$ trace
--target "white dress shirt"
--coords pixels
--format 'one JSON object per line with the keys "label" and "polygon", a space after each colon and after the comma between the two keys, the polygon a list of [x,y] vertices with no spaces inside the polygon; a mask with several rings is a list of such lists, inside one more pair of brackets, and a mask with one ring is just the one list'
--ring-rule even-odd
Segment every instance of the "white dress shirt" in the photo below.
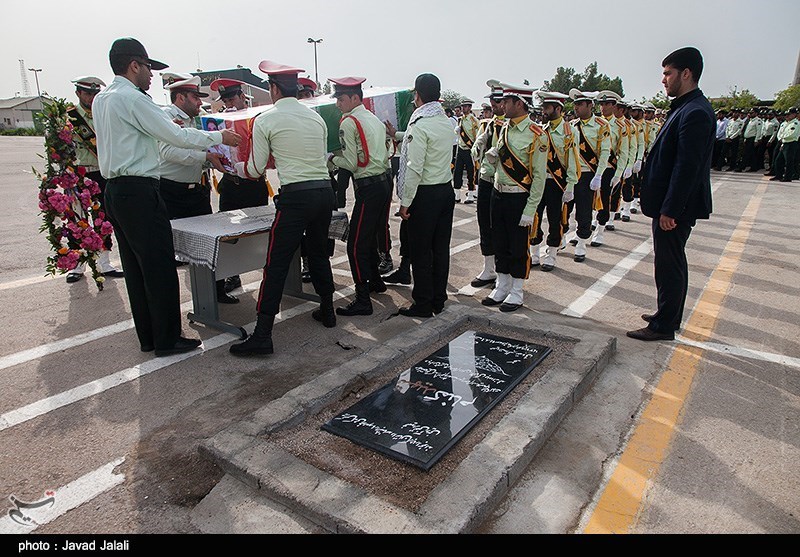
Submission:
{"label": "white dress shirt", "polygon": [[[160,141],[159,145],[160,157],[160,177],[180,183],[191,184],[200,182],[206,158],[206,150],[179,148]],[[171,120],[179,119],[184,122],[184,127],[193,127],[193,120],[182,110],[173,104],[163,109]]]}

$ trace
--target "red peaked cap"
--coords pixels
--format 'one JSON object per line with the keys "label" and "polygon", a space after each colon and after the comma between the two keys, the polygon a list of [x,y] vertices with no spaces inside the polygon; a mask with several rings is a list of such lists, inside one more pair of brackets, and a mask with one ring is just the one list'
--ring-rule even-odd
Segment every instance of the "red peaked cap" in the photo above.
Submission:
{"label": "red peaked cap", "polygon": [[298,84],[301,89],[309,89],[312,91],[317,91],[317,85],[314,81],[309,78],[305,77],[298,77]]}
{"label": "red peaked cap", "polygon": [[268,75],[270,81],[287,85],[298,85],[298,74],[306,71],[303,69],[277,63],[269,60],[264,60],[259,63],[259,70]]}
{"label": "red peaked cap", "polygon": [[210,89],[219,93],[219,100],[221,99],[232,98],[242,92],[242,87],[245,83],[238,80],[227,78],[219,78],[211,82]]}
{"label": "red peaked cap", "polygon": [[361,84],[366,81],[366,78],[360,77],[344,77],[340,78],[328,78],[334,85],[334,90],[333,97],[337,97],[343,95],[352,95],[361,92]]}

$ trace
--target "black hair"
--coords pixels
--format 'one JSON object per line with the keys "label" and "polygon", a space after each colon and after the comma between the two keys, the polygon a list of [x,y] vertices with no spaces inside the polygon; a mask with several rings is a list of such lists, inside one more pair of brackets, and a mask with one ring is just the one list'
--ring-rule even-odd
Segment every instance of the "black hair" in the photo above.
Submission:
{"label": "black hair", "polygon": [[436,101],[440,98],[441,90],[441,84],[438,77],[429,73],[418,75],[415,81],[415,90],[423,103],[427,103]]}
{"label": "black hair", "polygon": [[124,54],[119,55],[110,55],[110,63],[112,70],[115,75],[123,75],[128,72],[128,68],[131,62],[139,58],[135,56]]}
{"label": "black hair", "polygon": [[445,113],[448,117],[452,115],[453,115],[453,110],[450,108],[445,108]]}
{"label": "black hair", "polygon": [[297,83],[292,84],[286,83],[276,80],[270,80],[269,83],[276,86],[280,90],[282,97],[290,97],[297,98],[299,91]]}
{"label": "black hair", "polygon": [[694,47],[684,47],[673,52],[666,57],[662,62],[662,67],[670,66],[682,72],[685,69],[689,69],[692,75],[693,80],[695,83],[699,82],[703,69],[703,60],[702,55],[698,49]]}
{"label": "black hair", "polygon": [[170,99],[173,104],[174,104],[179,94],[187,94],[183,91],[179,90],[170,90]]}

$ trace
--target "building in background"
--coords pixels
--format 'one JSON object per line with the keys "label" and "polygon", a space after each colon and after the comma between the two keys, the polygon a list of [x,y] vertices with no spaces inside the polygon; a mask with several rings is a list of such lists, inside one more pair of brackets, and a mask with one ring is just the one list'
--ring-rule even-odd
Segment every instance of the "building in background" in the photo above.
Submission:
{"label": "building in background", "polygon": [[36,96],[22,96],[5,99],[0,99],[0,129],[25,128],[34,128],[34,120],[33,113],[42,111],[42,105],[40,97]]}

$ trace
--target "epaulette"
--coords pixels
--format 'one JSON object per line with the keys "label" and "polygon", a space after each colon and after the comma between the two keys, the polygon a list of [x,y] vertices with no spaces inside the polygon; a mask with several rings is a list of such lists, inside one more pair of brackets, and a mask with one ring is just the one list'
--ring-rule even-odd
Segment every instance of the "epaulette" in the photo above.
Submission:
{"label": "epaulette", "polygon": [[532,123],[529,127],[530,130],[538,136],[541,136],[544,132],[544,131],[540,126],[535,123]]}
{"label": "epaulette", "polygon": [[597,116],[596,115],[596,120],[601,126],[604,125],[608,125],[608,121],[601,117]]}

